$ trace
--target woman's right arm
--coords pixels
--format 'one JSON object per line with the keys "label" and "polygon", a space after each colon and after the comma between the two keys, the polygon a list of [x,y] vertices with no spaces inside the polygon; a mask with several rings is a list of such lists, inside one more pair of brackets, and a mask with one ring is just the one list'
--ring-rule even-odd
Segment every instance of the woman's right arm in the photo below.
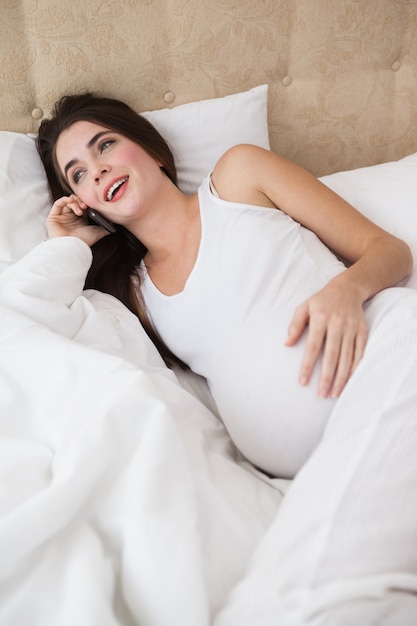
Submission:
{"label": "woman's right arm", "polygon": [[65,196],[55,202],[47,219],[48,240],[40,244],[21,259],[4,270],[0,275],[0,307],[24,316],[61,334],[64,327],[66,335],[70,337],[76,332],[79,323],[77,316],[72,314],[71,307],[83,293],[86,277],[92,262],[91,246],[108,233],[104,228],[89,224],[84,212],[87,207],[74,196]]}
{"label": "woman's right arm", "polygon": [[74,316],[70,314],[73,303],[82,295],[86,277],[92,262],[91,246],[108,232],[103,228],[89,224],[84,214],[85,206],[74,196],[65,196],[54,203],[47,219],[47,228],[49,240],[42,242],[22,258],[5,269],[0,275],[0,306],[49,327],[53,330],[67,328],[68,336],[72,336]]}
{"label": "woman's right arm", "polygon": [[85,203],[78,199],[75,194],[70,196],[64,196],[55,201],[49,214],[46,223],[49,238],[69,236],[73,236],[77,237],[89,245],[90,247],[100,239],[109,234],[104,228],[89,223],[85,213],[87,206]]}
{"label": "woman's right arm", "polygon": [[79,239],[74,237],[62,237],[42,242],[22,258],[1,272],[0,277],[0,309],[7,314],[15,313],[33,322],[70,337],[77,332],[79,324],[78,317],[73,311],[73,305],[82,296],[87,273],[90,267],[92,258],[91,248]]}
{"label": "woman's right arm", "polygon": [[86,278],[92,262],[91,246],[98,240],[107,234],[106,230],[98,226],[90,225],[84,214],[85,206],[74,196],[65,196],[55,202],[47,219],[47,228],[49,239],[41,243],[19,260],[0,273],[0,308],[10,313],[17,313],[25,318],[66,336],[73,337],[82,322],[82,318],[74,305],[82,297]]}

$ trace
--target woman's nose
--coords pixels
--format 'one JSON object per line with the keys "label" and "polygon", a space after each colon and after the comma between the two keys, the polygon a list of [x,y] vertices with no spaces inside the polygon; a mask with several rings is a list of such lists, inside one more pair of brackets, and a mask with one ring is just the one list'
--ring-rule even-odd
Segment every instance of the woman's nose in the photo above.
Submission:
{"label": "woman's nose", "polygon": [[101,177],[109,171],[107,166],[100,165],[97,169],[96,173],[94,177],[95,181],[98,182],[100,181]]}

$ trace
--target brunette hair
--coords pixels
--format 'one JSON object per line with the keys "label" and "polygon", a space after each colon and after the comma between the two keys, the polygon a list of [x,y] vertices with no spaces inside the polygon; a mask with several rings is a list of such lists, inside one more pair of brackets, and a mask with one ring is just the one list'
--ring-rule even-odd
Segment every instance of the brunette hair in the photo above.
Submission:
{"label": "brunette hair", "polygon": [[[37,148],[45,170],[52,196],[54,201],[72,192],[60,171],[56,157],[56,144],[61,133],[77,121],[93,122],[120,134],[139,144],[149,155],[162,164],[162,171],[177,185],[177,176],[173,155],[167,143],[153,125],[122,101],[86,92],[78,95],[65,95],[55,105],[50,118],[42,121],[37,139]],[[116,232],[108,235],[92,246],[93,260],[85,282],[85,288],[92,288],[115,296],[137,316],[166,363],[170,366],[175,363],[185,366],[165,345],[149,319],[141,292],[141,276],[137,268],[147,251],[143,243],[125,228],[116,224]]]}

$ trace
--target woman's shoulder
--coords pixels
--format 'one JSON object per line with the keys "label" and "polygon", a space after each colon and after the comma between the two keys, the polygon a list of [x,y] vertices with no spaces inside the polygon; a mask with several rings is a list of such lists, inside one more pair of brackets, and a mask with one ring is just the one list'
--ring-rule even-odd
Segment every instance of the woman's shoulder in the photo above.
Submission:
{"label": "woman's shoulder", "polygon": [[229,174],[235,170],[240,171],[242,167],[246,169],[252,169],[258,159],[262,159],[271,152],[270,151],[253,144],[237,144],[228,149],[218,160],[213,171],[219,174],[225,172]]}
{"label": "woman's shoulder", "polygon": [[220,158],[217,162],[212,172],[211,177],[212,182],[220,198],[230,201],[264,205],[265,201],[259,191],[258,183],[259,177],[259,169],[263,167],[264,160],[269,158],[270,151],[260,147],[250,144],[238,144],[227,150]]}

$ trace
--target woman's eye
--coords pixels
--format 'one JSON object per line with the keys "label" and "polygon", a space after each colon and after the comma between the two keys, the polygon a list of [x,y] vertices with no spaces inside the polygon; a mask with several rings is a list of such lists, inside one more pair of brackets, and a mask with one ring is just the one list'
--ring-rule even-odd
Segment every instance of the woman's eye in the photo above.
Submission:
{"label": "woman's eye", "polygon": [[107,139],[100,142],[98,147],[99,153],[101,153],[112,144],[114,143],[114,140],[110,139]]}
{"label": "woman's eye", "polygon": [[75,184],[77,184],[79,181],[82,175],[82,170],[75,170],[72,175],[72,179]]}

